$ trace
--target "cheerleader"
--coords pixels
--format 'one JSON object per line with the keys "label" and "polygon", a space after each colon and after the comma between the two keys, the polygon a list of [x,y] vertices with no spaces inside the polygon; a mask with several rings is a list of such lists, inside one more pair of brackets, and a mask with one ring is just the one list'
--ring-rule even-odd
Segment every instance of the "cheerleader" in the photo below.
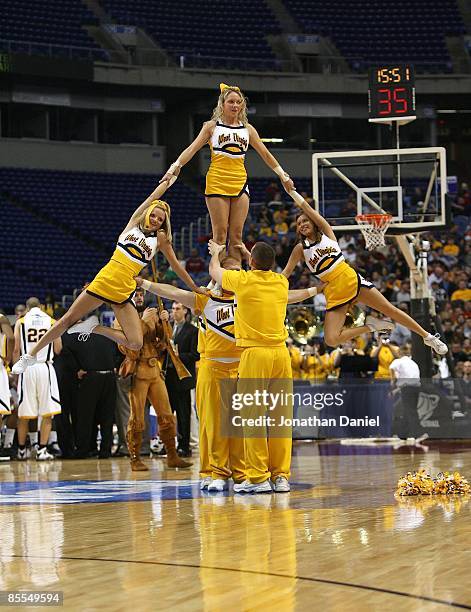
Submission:
{"label": "cheerleader", "polygon": [[205,122],[199,134],[190,146],[182,152],[161,180],[173,180],[179,173],[182,166],[189,162],[204,145],[209,144],[211,152],[211,162],[206,177],[205,197],[212,225],[213,240],[222,246],[229,238],[228,255],[240,261],[240,251],[236,246],[242,242],[242,233],[249,207],[249,193],[247,183],[247,175],[244,163],[246,153],[250,143],[264,161],[280,178],[285,189],[289,191],[294,189],[293,182],[281,167],[276,159],[264,145],[254,127],[248,123],[245,97],[239,88],[221,83],[218,102],[210,121]]}
{"label": "cheerleader", "polygon": [[139,350],[142,346],[143,340],[141,323],[136,309],[131,301],[136,287],[135,277],[153,258],[158,250],[163,253],[171,267],[183,281],[196,293],[202,292],[178,261],[172,247],[172,241],[169,204],[159,199],[172,181],[167,181],[160,184],[136,210],[120,235],[112,257],[75,301],[65,315],[41,337],[30,353],[23,354],[12,370],[14,374],[20,374],[37,361],[36,355],[46,346],[65,332],[70,327],[106,302],[110,304],[122,330],[113,329],[97,324],[94,316],[80,324],[80,340],[86,340],[92,332],[102,335],[133,350]]}
{"label": "cheerleader", "polygon": [[286,277],[290,276],[298,263],[304,261],[312,273],[325,282],[324,293],[327,301],[324,328],[325,343],[333,348],[369,331],[391,331],[394,327],[393,323],[370,315],[366,318],[365,326],[348,329],[344,327],[346,315],[351,303],[357,301],[377,311],[401,324],[422,337],[425,345],[432,347],[441,356],[448,352],[447,346],[439,339],[439,335],[434,336],[421,327],[415,320],[401,310],[392,305],[373,285],[354,270],[345,260],[333,231],[328,222],[303,199],[295,190],[290,195],[302,212],[296,220],[297,230],[300,240],[293,250],[283,273]]}

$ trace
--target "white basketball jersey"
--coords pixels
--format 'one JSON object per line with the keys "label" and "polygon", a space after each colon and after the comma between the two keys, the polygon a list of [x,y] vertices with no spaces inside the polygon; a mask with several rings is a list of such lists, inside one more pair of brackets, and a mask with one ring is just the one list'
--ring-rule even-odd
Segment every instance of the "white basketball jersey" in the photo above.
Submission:
{"label": "white basketball jersey", "polygon": [[[52,326],[54,321],[51,317],[44,312],[39,307],[35,307],[28,311],[20,321],[21,352],[22,356],[26,353],[30,354],[32,350],[40,340]],[[48,363],[52,362],[53,354],[53,346],[51,342],[36,355],[38,363]]]}
{"label": "white basketball jersey", "polygon": [[249,145],[249,133],[247,128],[242,125],[233,127],[223,124],[218,121],[214,129],[209,143],[213,154],[217,154],[231,158],[244,159]]}
{"label": "white basketball jersey", "polygon": [[342,253],[337,241],[333,240],[323,233],[320,243],[311,244],[307,239],[303,240],[303,249],[305,261],[309,269],[320,279],[324,278],[336,268],[340,263],[345,261]]}
{"label": "white basketball jersey", "polygon": [[153,258],[158,247],[158,239],[156,235],[146,235],[136,226],[127,231],[123,232],[119,237],[117,245],[117,249],[127,257],[132,262],[141,264],[143,266],[147,265]]}

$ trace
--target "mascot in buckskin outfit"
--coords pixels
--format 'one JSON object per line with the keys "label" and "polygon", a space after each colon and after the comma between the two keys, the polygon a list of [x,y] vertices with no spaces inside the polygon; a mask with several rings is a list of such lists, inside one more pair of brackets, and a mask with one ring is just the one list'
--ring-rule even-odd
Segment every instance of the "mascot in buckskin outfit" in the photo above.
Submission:
{"label": "mascot in buckskin outfit", "polygon": [[[138,351],[131,350],[121,345],[119,349],[125,356],[119,372],[122,377],[132,376],[131,390],[129,394],[130,406],[130,414],[126,435],[130,458],[132,471],[145,471],[149,469],[140,457],[140,452],[145,425],[144,411],[147,399],[152,405],[157,415],[159,435],[165,447],[167,454],[167,464],[169,468],[187,468],[193,465],[178,456],[175,443],[176,429],[176,421],[171,408],[161,366],[161,355],[167,347],[163,341],[164,333],[157,309],[153,308],[144,308],[144,290],[138,288],[134,296],[136,307],[141,315],[141,322],[143,333],[143,347]],[[159,315],[164,321],[168,320],[168,314],[165,310]]]}

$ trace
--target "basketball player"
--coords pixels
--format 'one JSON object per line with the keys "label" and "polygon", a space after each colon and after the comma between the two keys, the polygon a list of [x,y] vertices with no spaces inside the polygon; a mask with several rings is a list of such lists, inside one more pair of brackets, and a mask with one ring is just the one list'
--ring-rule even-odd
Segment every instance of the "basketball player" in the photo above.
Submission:
{"label": "basketball player", "polygon": [[10,414],[10,396],[8,375],[7,370],[7,366],[11,363],[14,344],[14,335],[9,320],[4,314],[0,312],[0,425],[2,415],[6,415]]}
{"label": "basketball player", "polygon": [[[224,270],[219,263],[219,254],[224,247],[211,240],[209,246],[211,257],[209,272],[214,282],[220,284],[223,290],[234,292],[237,304],[235,319],[236,345],[243,349],[238,370],[239,383],[245,379],[258,379],[262,382],[276,379],[285,381],[283,391],[288,394],[292,393],[292,375],[290,355],[286,345],[287,331],[285,326],[286,308],[290,297],[297,293],[298,299],[305,299],[318,293],[315,287],[289,292],[287,277],[272,271],[275,259],[274,249],[266,243],[257,242],[251,251],[249,261],[250,271]],[[267,436],[264,428],[263,435],[251,436],[244,435],[244,446],[246,466],[246,480],[242,483],[233,485],[236,493],[262,493],[275,492],[290,492],[289,482],[291,458],[292,437],[291,428],[284,427],[281,434]],[[287,417],[292,418],[292,405],[285,407]]]}
{"label": "basketball player", "polygon": [[[160,283],[154,283],[138,278],[136,283],[154,294],[177,301],[199,313],[199,327],[198,350],[200,357],[196,390],[196,400],[199,419],[199,435],[201,488],[210,491],[225,491],[228,487],[228,480],[231,476],[236,485],[242,485],[245,478],[244,443],[242,437],[222,437],[220,417],[221,409],[220,382],[226,379],[237,378],[240,358],[243,349],[236,345],[234,326],[234,315],[236,308],[233,291],[223,290],[221,297],[210,292],[206,295],[197,294]],[[287,291],[288,303],[295,303],[309,298],[317,292],[316,288]],[[240,261],[226,256],[221,263],[221,269],[236,271],[240,270]],[[223,250],[225,246],[220,246],[218,250]]]}
{"label": "basketball player", "polygon": [[297,219],[297,230],[300,240],[293,250],[283,273],[288,279],[298,263],[304,260],[310,271],[327,284],[324,291],[327,301],[324,329],[325,344],[335,347],[368,331],[391,331],[395,325],[389,321],[371,316],[366,317],[365,326],[348,329],[344,328],[346,315],[351,303],[357,301],[377,311],[401,324],[422,337],[425,345],[429,346],[441,356],[448,352],[447,346],[439,339],[439,335],[433,336],[424,329],[406,313],[394,306],[368,281],[360,275],[345,261],[335,235],[329,223],[295,191],[291,191],[290,195],[302,212]]}
{"label": "basketball player", "polygon": [[228,255],[240,261],[240,251],[235,247],[242,242],[242,233],[249,207],[249,197],[244,159],[250,143],[267,165],[279,176],[286,190],[294,189],[292,181],[263,143],[254,127],[248,123],[247,115],[246,98],[238,87],[221,83],[218,102],[210,121],[205,122],[199,134],[190,146],[182,152],[176,161],[172,164],[162,180],[172,181],[179,173],[182,166],[189,162],[202,147],[209,143],[211,151],[211,162],[206,178],[205,198],[211,220],[213,239],[219,244],[225,244],[229,232]]}
{"label": "basketball player", "polygon": [[[52,344],[47,345],[37,353],[37,357],[29,370],[21,374],[18,381],[18,423],[17,427],[18,439],[18,459],[23,460],[27,459],[26,438],[28,430],[28,420],[41,417],[39,445],[36,458],[39,462],[55,458],[46,450],[51,427],[51,417],[61,412],[59,392],[55,370],[52,365],[53,353],[59,354],[62,349],[62,342],[60,338],[56,338]],[[28,354],[35,348],[41,339],[54,326],[54,321],[51,317],[41,310],[39,298],[31,297],[26,302],[27,313],[16,322],[14,331],[15,345],[13,357],[16,362],[20,355]]]}
{"label": "basketball player", "polygon": [[88,313],[98,308],[105,302],[110,303],[122,330],[97,325],[94,317],[91,317],[81,325],[82,338],[86,340],[90,333],[97,333],[131,349],[138,350],[142,347],[143,337],[139,316],[134,306],[130,301],[136,287],[134,276],[151,261],[158,250],[162,252],[173,269],[184,282],[196,292],[201,292],[190,276],[178,261],[173,250],[170,220],[170,208],[167,203],[159,199],[171,183],[167,181],[160,184],[135,211],[120,236],[111,260],[98,273],[94,279],[83,291],[68,311],[40,340],[29,353],[25,353],[13,368],[13,373],[20,374],[30,365],[35,363],[37,354],[52,341],[60,336],[70,327],[80,319],[85,319]]}

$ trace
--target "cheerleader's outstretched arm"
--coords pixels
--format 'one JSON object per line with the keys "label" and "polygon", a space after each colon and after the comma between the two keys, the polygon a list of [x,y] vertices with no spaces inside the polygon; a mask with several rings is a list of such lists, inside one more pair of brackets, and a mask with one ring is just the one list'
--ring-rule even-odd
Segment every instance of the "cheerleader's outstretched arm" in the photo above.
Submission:
{"label": "cheerleader's outstretched arm", "polygon": [[315,209],[311,207],[297,191],[293,190],[287,193],[293,198],[296,205],[300,208],[302,212],[308,216],[321,231],[331,239],[336,241],[337,239],[330,225],[323,216],[318,213]]}
{"label": "cheerleader's outstretched arm", "polygon": [[172,163],[160,182],[176,180],[176,178],[180,172],[181,168],[192,159],[195,154],[205,145],[207,144],[213,132],[216,123],[213,119],[204,123],[200,132],[193,142],[180,154],[176,161]]}
{"label": "cheerleader's outstretched arm", "polygon": [[285,267],[282,271],[282,274],[288,278],[290,277],[294,270],[296,266],[303,258],[303,250],[302,245],[298,243],[294,248]]}
{"label": "cheerleader's outstretched arm", "polygon": [[181,289],[169,284],[161,283],[155,283],[139,277],[135,277],[136,284],[149,292],[164,298],[180,303],[189,308],[194,309],[195,305],[195,297],[194,292]]}
{"label": "cheerleader's outstretched arm", "polygon": [[144,213],[154,200],[159,200],[168,188],[170,185],[169,180],[164,182],[160,182],[154,190],[134,212],[131,217],[123,232],[128,230],[135,226],[143,213]]}
{"label": "cheerleader's outstretched arm", "polygon": [[159,232],[159,249],[166,258],[172,269],[187,286],[194,292],[205,294],[206,291],[197,286],[189,274],[179,262],[175,254],[172,246],[165,234],[163,232]]}

